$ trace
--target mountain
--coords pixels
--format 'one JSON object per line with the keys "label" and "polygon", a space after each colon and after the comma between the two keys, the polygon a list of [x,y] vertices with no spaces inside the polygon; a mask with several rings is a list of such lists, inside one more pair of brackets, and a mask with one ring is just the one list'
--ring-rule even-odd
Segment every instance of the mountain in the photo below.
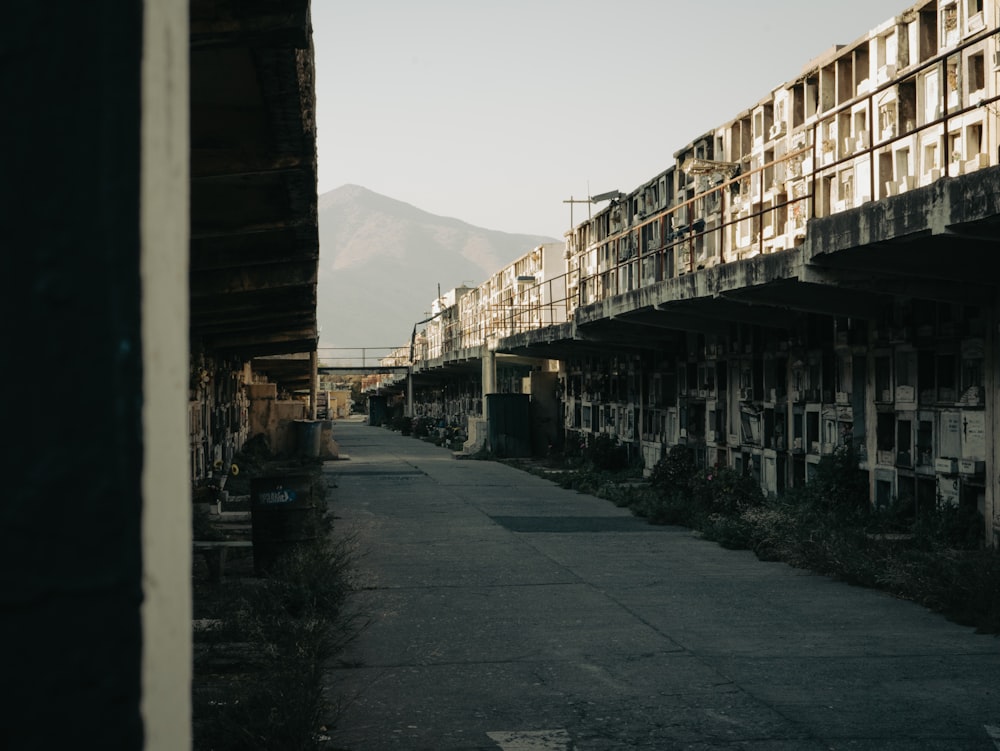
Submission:
{"label": "mountain", "polygon": [[493,273],[540,244],[559,240],[535,235],[513,234],[476,227],[457,219],[430,214],[411,205],[354,185],[346,185],[318,196],[320,252],[317,315],[320,328],[320,359],[351,357],[361,353],[330,352],[328,348],[385,348],[408,344],[414,324],[426,318],[440,286],[442,294],[462,285],[476,287]]}

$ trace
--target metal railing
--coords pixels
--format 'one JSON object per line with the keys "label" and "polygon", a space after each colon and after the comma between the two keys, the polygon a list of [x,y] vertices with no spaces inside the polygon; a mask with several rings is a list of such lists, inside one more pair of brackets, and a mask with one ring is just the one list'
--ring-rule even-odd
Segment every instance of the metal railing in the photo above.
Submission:
{"label": "metal railing", "polygon": [[374,368],[397,365],[405,365],[409,362],[395,362],[400,357],[393,357],[401,348],[397,347],[318,347],[317,352],[318,365],[321,369],[336,370],[344,370]]}
{"label": "metal railing", "polygon": [[[787,138],[805,143],[787,154],[723,180],[685,200],[651,214],[588,245],[582,258],[594,260],[592,273],[581,267],[578,304],[585,305],[706,267],[753,255],[787,249],[775,238],[805,238],[806,219],[838,213],[833,206],[823,205],[818,212],[817,198],[829,200],[829,193],[818,197],[816,183],[836,175],[844,167],[867,158],[869,182],[860,198],[875,201],[893,193],[879,189],[886,181],[876,180],[876,159],[882,155],[892,156],[892,145],[910,138],[915,145],[925,145],[919,134],[941,130],[937,146],[941,159],[941,177],[950,175],[949,123],[984,107],[992,116],[991,129],[984,128],[979,152],[989,158],[990,130],[997,131],[997,113],[993,107],[1000,96],[983,97],[954,109],[948,100],[962,98],[961,81],[956,89],[949,81],[947,68],[966,70],[969,58],[965,51],[999,33],[994,27],[908,69],[905,74],[814,116],[814,121]],[[883,128],[876,132],[877,99],[904,84],[912,84],[916,107],[916,88],[922,74],[934,67],[940,68],[940,100],[934,109],[942,115],[910,128],[899,128],[898,114],[894,133],[885,137]],[[816,144],[824,142],[822,128],[860,111],[865,113],[864,147],[857,148],[859,134],[852,131],[854,149],[848,146],[838,128],[836,157],[820,160]],[[788,175],[784,182],[797,181],[804,186],[801,195],[789,195],[772,187],[775,173]],[[913,170],[902,177],[916,177],[919,154],[912,154]],[[732,217],[734,205],[749,205],[744,215]],[[862,203],[852,194],[848,209]],[[655,225],[656,237],[642,230]],[[769,206],[764,202],[784,197]]]}

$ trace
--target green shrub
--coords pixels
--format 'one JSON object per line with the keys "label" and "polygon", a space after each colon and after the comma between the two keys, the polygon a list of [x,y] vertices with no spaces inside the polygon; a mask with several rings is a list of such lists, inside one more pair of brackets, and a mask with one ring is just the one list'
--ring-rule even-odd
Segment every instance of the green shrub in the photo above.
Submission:
{"label": "green shrub", "polygon": [[750,523],[740,515],[728,515],[715,513],[707,515],[704,520],[699,526],[704,538],[716,542],[724,547],[732,549],[747,549],[751,547],[753,529]]}
{"label": "green shrub", "polygon": [[681,496],[674,494],[658,495],[646,504],[642,513],[651,523],[663,525],[676,525],[697,528],[698,515],[691,503]]}
{"label": "green shrub", "polygon": [[582,459],[584,451],[587,445],[586,439],[582,433],[570,430],[566,432],[565,440],[562,449],[562,457],[567,460]]}
{"label": "green shrub", "polygon": [[764,497],[759,485],[751,476],[742,474],[731,468],[725,467],[716,467],[696,472],[688,482],[688,490],[693,502],[708,514],[738,514],[746,509],[761,505]]}
{"label": "green shrub", "polygon": [[832,454],[823,456],[817,464],[813,478],[806,484],[803,490],[812,505],[849,516],[859,513],[867,513],[870,509],[868,474],[859,469],[860,456],[855,448],[848,446],[840,446]]}
{"label": "green shrub", "polygon": [[417,417],[412,420],[412,433],[414,437],[421,438],[429,436],[436,423],[436,421],[429,417]]}
{"label": "green shrub", "polygon": [[952,619],[960,623],[976,627],[980,632],[1000,633],[1000,552],[994,549],[984,549],[973,551],[954,551],[938,559],[937,568],[945,574],[937,578],[939,585],[934,594],[940,604],[938,608],[949,614]]}
{"label": "green shrub", "polygon": [[588,467],[584,467],[576,471],[568,472],[558,476],[557,482],[560,486],[567,489],[575,490],[582,493],[595,494],[603,481],[601,474]]}
{"label": "green shrub", "polygon": [[671,448],[666,456],[654,465],[649,476],[649,480],[652,487],[661,494],[671,494],[686,487],[697,470],[694,459],[693,451],[688,447],[683,445],[676,445]]}
{"label": "green shrub", "polygon": [[602,433],[589,436],[583,451],[583,458],[597,469],[604,471],[619,471],[627,468],[629,464],[628,453],[626,447],[620,444],[616,438],[608,434]]}
{"label": "green shrub", "polygon": [[401,414],[397,414],[391,419],[390,426],[392,430],[400,432],[402,435],[407,436],[411,434],[413,426],[413,419]]}
{"label": "green shrub", "polygon": [[[341,609],[348,591],[347,574],[351,564],[350,542],[324,539],[303,544],[278,560],[266,577],[254,586],[234,586],[220,614],[223,623],[201,639],[208,643],[209,653],[239,648],[239,662],[230,669],[223,692],[217,687],[212,690],[213,700],[197,693],[192,710],[195,747],[221,751],[286,749],[301,750],[317,748],[317,733],[329,709],[324,690],[324,667],[327,661],[359,632],[358,623],[343,616]],[[201,670],[196,660],[195,677],[197,683]]]}
{"label": "green shrub", "polygon": [[939,499],[935,506],[919,515],[913,525],[913,530],[917,543],[927,548],[943,548],[969,550],[977,549],[983,545],[984,518],[977,508],[965,505],[948,503]]}
{"label": "green shrub", "polygon": [[790,505],[779,499],[770,499],[762,506],[748,509],[740,515],[742,520],[747,526],[747,548],[752,549],[761,560],[785,560],[790,563],[789,544],[797,535],[797,519]]}
{"label": "green shrub", "polygon": [[620,508],[628,508],[634,510],[644,504],[653,495],[647,484],[641,484],[637,485],[630,481],[622,483],[618,477],[605,481],[599,486],[596,494],[600,497],[609,500]]}

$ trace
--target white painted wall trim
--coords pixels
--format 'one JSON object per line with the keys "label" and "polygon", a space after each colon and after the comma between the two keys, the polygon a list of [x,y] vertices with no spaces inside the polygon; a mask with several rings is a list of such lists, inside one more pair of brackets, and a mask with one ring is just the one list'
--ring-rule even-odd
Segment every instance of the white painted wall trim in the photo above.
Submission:
{"label": "white painted wall trim", "polygon": [[141,161],[141,240],[144,464],[142,476],[143,640],[141,709],[147,750],[174,750],[191,748],[191,488],[187,417],[188,382],[189,104],[189,33],[187,0],[145,0],[143,29]]}

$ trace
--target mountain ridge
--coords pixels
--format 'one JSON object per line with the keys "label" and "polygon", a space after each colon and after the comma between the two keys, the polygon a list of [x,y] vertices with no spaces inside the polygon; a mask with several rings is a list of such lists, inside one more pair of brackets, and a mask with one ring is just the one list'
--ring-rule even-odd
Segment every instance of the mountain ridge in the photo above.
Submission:
{"label": "mountain ridge", "polygon": [[475,286],[537,245],[559,240],[545,236],[509,233],[477,227],[458,218],[435,215],[403,201],[379,194],[357,184],[347,184],[318,196],[320,251],[317,314],[320,331],[320,349],[400,346],[408,342],[413,325],[427,316],[436,294],[464,285]]}

